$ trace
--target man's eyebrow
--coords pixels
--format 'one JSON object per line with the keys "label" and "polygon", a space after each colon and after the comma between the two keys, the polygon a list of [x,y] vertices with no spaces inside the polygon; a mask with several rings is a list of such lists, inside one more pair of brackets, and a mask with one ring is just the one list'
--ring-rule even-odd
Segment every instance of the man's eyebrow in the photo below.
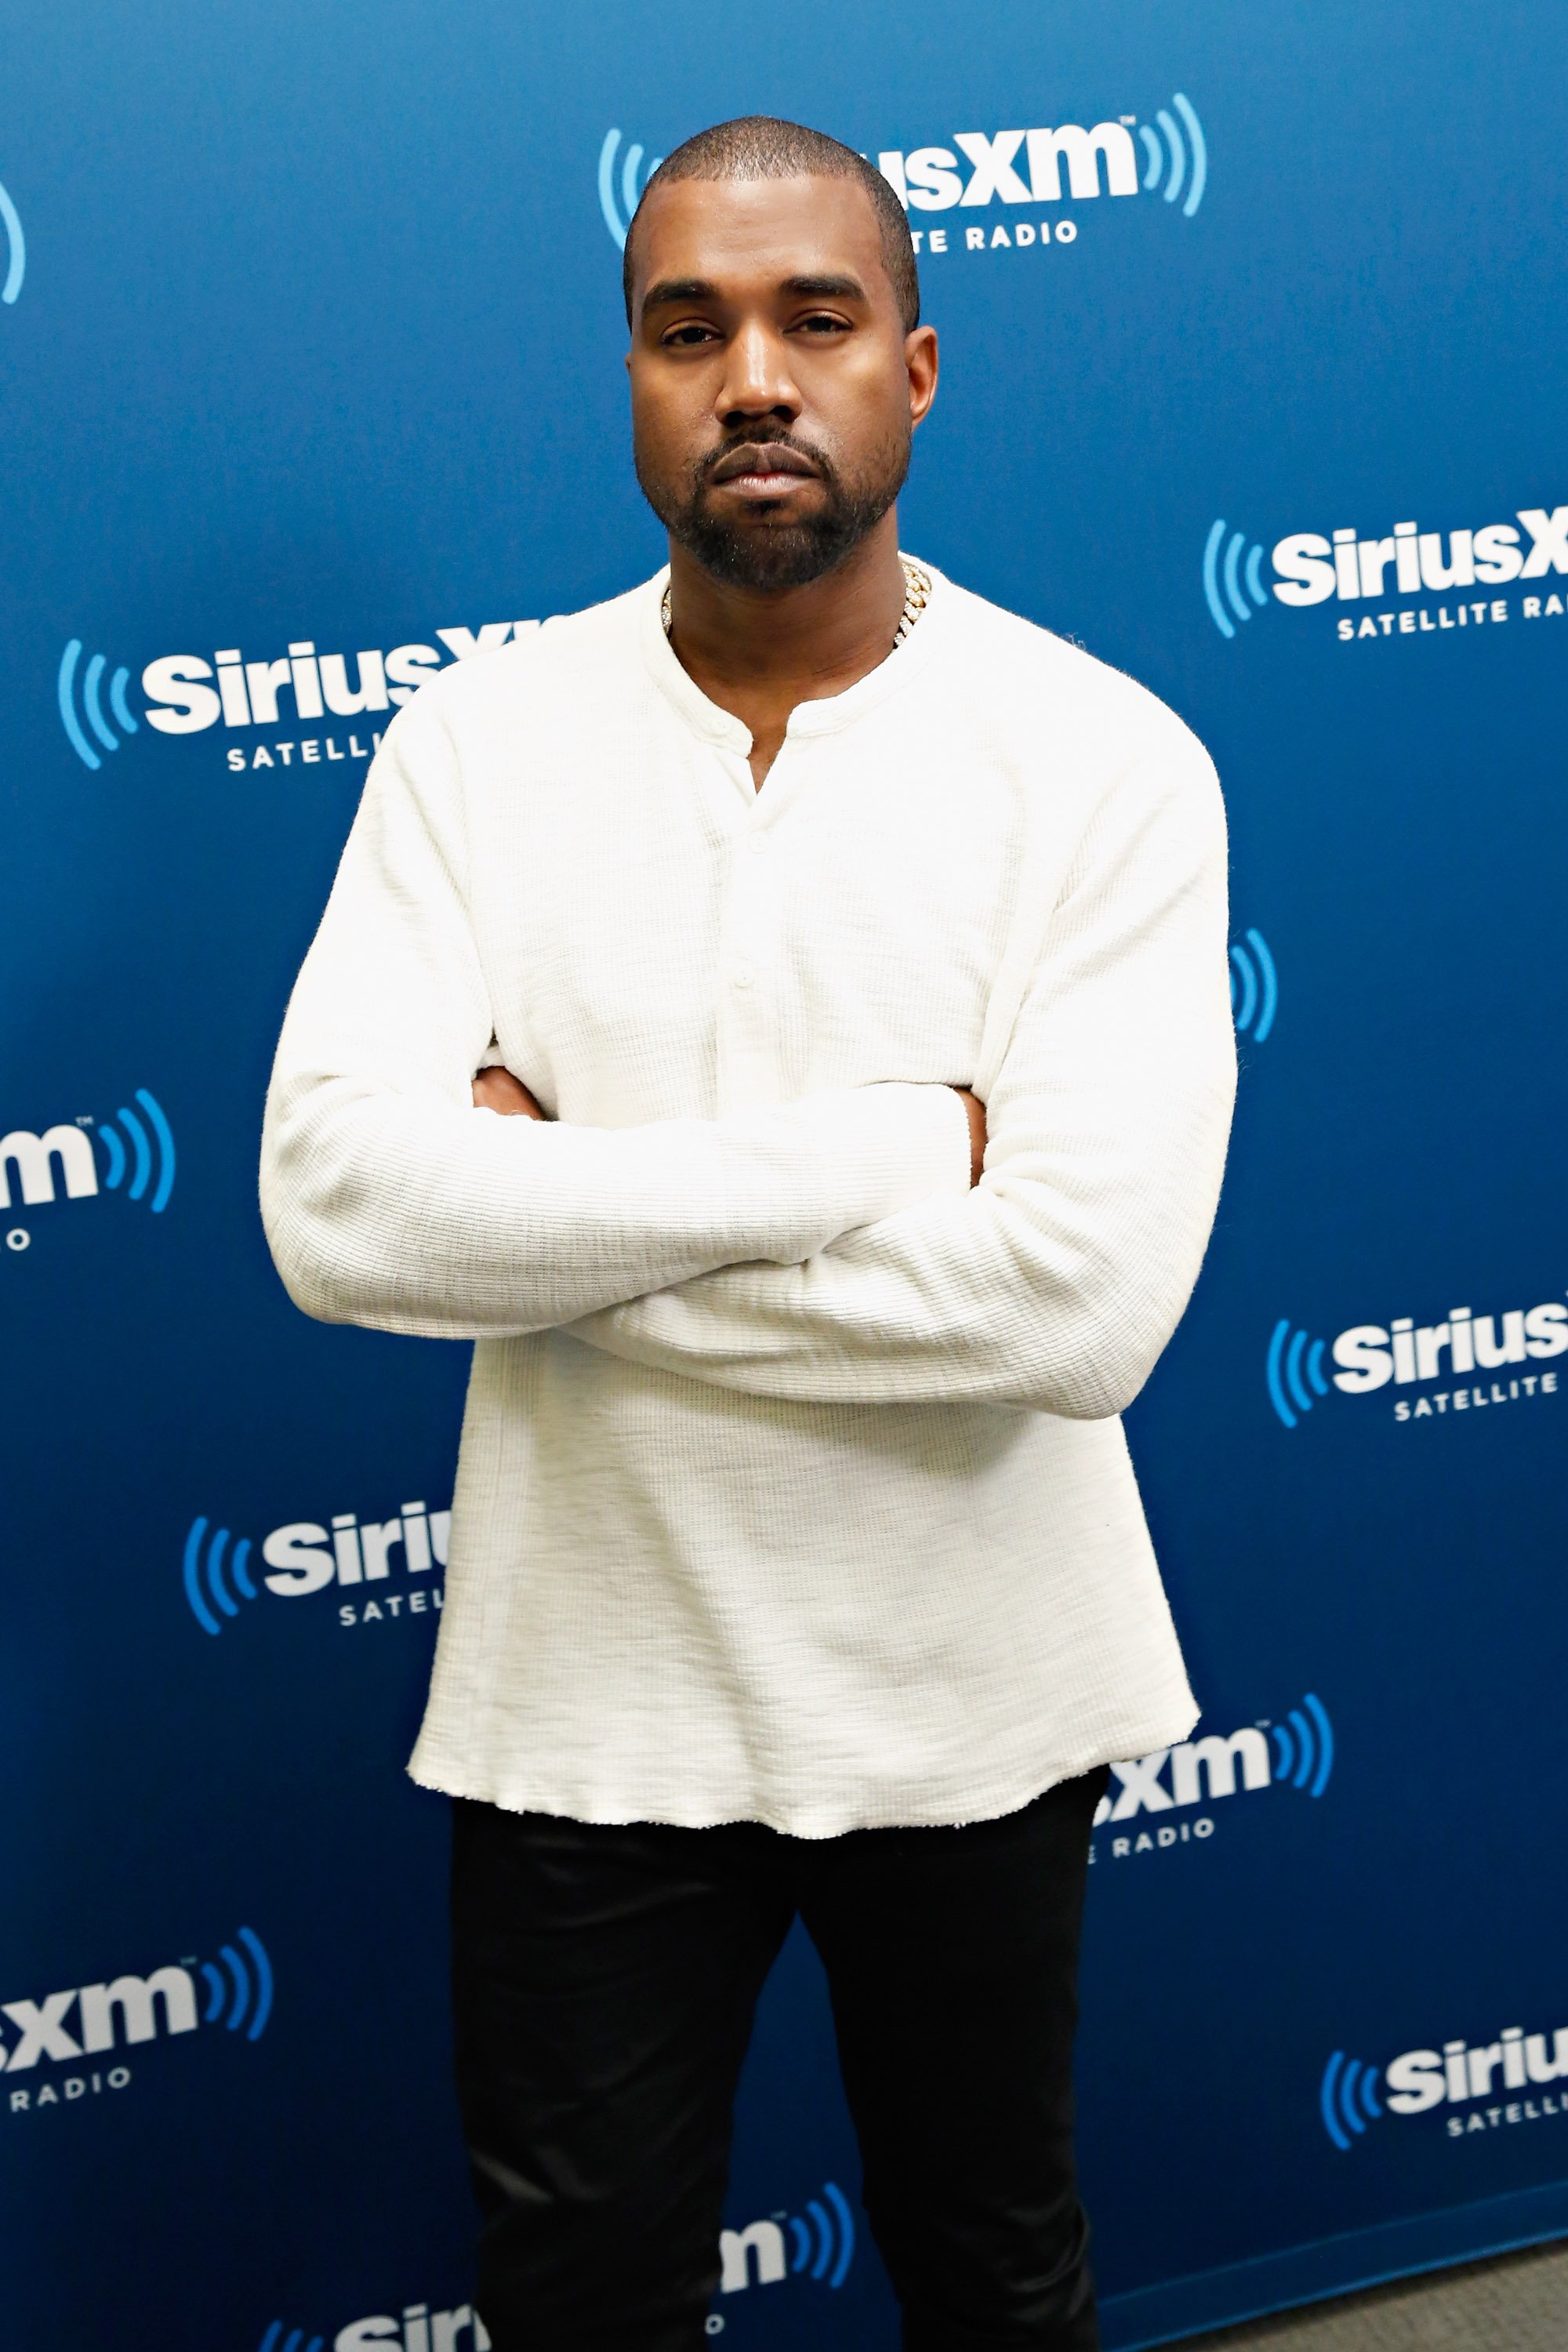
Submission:
{"label": "man's eyebrow", "polygon": [[655,283],[646,290],[640,309],[645,313],[656,307],[678,302],[714,300],[718,299],[718,289],[710,281],[692,278],[665,279]]}
{"label": "man's eyebrow", "polygon": [[868,299],[863,286],[858,278],[848,274],[810,274],[790,278],[783,282],[782,291],[799,296],[864,301]]}

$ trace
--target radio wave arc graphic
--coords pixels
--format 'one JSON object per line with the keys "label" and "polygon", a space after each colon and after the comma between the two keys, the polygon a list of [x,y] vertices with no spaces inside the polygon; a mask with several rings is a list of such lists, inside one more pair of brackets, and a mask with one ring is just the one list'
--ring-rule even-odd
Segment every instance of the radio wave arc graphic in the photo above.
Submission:
{"label": "radio wave arc graphic", "polygon": [[[1202,568],[1204,593],[1210,614],[1222,635],[1232,640],[1237,633],[1237,622],[1247,623],[1253,617],[1253,605],[1261,610],[1268,604],[1268,595],[1260,577],[1264,551],[1260,543],[1253,543],[1243,570],[1242,553],[1247,544],[1245,533],[1234,532],[1221,558],[1227,525],[1223,518],[1212,524],[1205,544]],[[1251,604],[1242,594],[1243,577]]]}
{"label": "radio wave arc graphic", "polygon": [[[97,772],[103,761],[88,740],[76,709],[76,672],[83,649],[82,641],[73,638],[67,644],[61,657],[56,685],[60,719],[68,740],[88,769]],[[89,659],[80,683],[81,701],[89,727],[102,748],[110,752],[120,748],[121,737],[114,732],[103,710],[100,689],[107,664],[106,656],[97,653]],[[111,715],[127,735],[139,732],[139,723],[128,706],[126,693],[131,673],[122,665],[114,670],[108,688]]]}
{"label": "radio wave arc graphic", "polygon": [[1201,205],[1206,185],[1208,166],[1205,137],[1194,109],[1184,94],[1176,92],[1171,101],[1180,126],[1169,110],[1158,109],[1154,117],[1164,138],[1164,146],[1150,124],[1141,125],[1139,134],[1147,160],[1142,184],[1146,191],[1155,189],[1165,173],[1164,200],[1173,205],[1187,189],[1182,213],[1190,219]]}
{"label": "radio wave arc graphic", "polygon": [[837,2185],[830,2181],[824,2184],[823,2200],[807,2200],[804,2216],[791,2216],[788,2225],[795,2244],[790,2268],[794,2274],[805,2273],[836,2289],[842,2286],[850,2266],[856,2244],[855,2224],[847,2201]]}
{"label": "radio wave arc graphic", "polygon": [[1327,2134],[1339,2150],[1349,2151],[1353,2138],[1363,2135],[1369,2122],[1380,2119],[1383,2110],[1377,2097],[1376,2085],[1380,2070],[1335,2051],[1327,2063],[1320,2088],[1320,2111]]}
{"label": "radio wave arc graphic", "polygon": [[145,1196],[156,1163],[157,1176],[150,1203],[153,1213],[160,1213],[166,1208],[174,1188],[177,1161],[172,1128],[160,1104],[147,1088],[137,1088],[134,1098],[143,1116],[123,1106],[114,1114],[124,1129],[130,1150],[108,1118],[93,1129],[103,1149],[107,1164],[103,1181],[106,1191],[118,1190],[131,1168],[126,1197],[138,1202]]}
{"label": "radio wave arc graphic", "polygon": [[1307,1791],[1315,1799],[1322,1796],[1331,1775],[1335,1755],[1334,1735],[1326,1709],[1315,1694],[1305,1693],[1301,1708],[1292,1708],[1284,1722],[1276,1722],[1271,1727],[1278,1748],[1274,1774],[1275,1782],[1289,1782],[1298,1790]]}
{"label": "radio wave arc graphic", "polygon": [[1241,1035],[1250,1033],[1253,1042],[1262,1044],[1271,1032],[1278,1005],[1278,976],[1274,960],[1260,932],[1250,927],[1244,934],[1245,944],[1233,943],[1228,950],[1232,968],[1230,988],[1235,1027]]}
{"label": "radio wave arc graphic", "polygon": [[4,185],[0,184],[0,224],[5,227],[8,250],[8,264],[4,282],[0,286],[0,304],[11,305],[16,302],[21,290],[26,269],[26,242],[21,222],[15,205]]}
{"label": "radio wave arc graphic", "polygon": [[266,2030],[273,2006],[274,1978],[269,1958],[259,1937],[247,1927],[240,1927],[234,1943],[219,1947],[226,1976],[211,1961],[198,1964],[209,1995],[203,2020],[207,2025],[221,2021],[233,2033],[243,2030],[247,2040],[255,2043]]}
{"label": "radio wave arc graphic", "polygon": [[1316,1398],[1328,1396],[1331,1391],[1321,1368],[1327,1342],[1310,1339],[1306,1330],[1293,1329],[1289,1318],[1281,1318],[1275,1328],[1267,1351],[1266,1378],[1269,1400],[1279,1418],[1287,1429],[1295,1429],[1300,1415],[1311,1411]]}
{"label": "radio wave arc graphic", "polygon": [[304,2329],[293,2328],[284,2336],[282,2321],[273,2321],[265,2332],[258,2352],[324,2352],[325,2338],[319,2335],[307,2337]]}
{"label": "radio wave arc graphic", "polygon": [[[599,156],[597,180],[600,206],[607,227],[617,247],[623,249],[639,198],[638,173],[645,153],[640,142],[628,144],[619,174],[618,203],[615,163],[623,133],[617,129],[611,129],[606,135]],[[663,159],[655,156],[643,175],[643,186]]]}
{"label": "radio wave arc graphic", "polygon": [[229,1582],[244,1600],[254,1601],[259,1597],[247,1570],[251,1546],[248,1538],[238,1538],[231,1555],[226,1556],[230,1539],[229,1529],[218,1528],[202,1552],[210,1522],[200,1516],[193,1523],[186,1538],[183,1557],[183,1580],[186,1601],[202,1629],[215,1637],[222,1629],[209,1601],[230,1621],[239,1616],[238,1605],[229,1590]]}

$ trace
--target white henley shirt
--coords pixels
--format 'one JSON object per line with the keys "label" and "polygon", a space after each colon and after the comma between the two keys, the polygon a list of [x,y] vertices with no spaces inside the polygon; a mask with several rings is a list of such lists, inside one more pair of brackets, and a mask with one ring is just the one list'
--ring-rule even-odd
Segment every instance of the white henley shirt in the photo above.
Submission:
{"label": "white henley shirt", "polygon": [[[389,727],[285,1023],[266,1115],[261,1202],[274,1256],[293,1298],[318,1318],[477,1343],[462,1438],[442,1630],[413,1777],[448,1792],[592,1822],[763,1822],[799,1835],[996,1817],[1089,1766],[1180,1740],[1195,1718],[1119,1420],[1169,1339],[1195,1280],[1218,1193],[1234,1085],[1222,807],[1211,762],[1184,726],[1127,677],[942,579],[907,642],[845,694],[800,705],[759,794],[746,730],[687,677],[659,625],[665,577],[439,674]],[[473,1109],[469,1080],[485,1058],[502,1058],[546,1108],[549,1124]],[[969,1186],[963,1083],[986,1102],[990,1137],[982,1182]]]}

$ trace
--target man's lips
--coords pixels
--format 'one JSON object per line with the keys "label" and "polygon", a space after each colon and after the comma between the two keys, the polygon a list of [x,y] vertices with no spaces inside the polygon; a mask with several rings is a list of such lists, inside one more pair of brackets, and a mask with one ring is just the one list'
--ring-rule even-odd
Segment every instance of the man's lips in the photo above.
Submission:
{"label": "man's lips", "polygon": [[744,445],[727,453],[713,468],[709,478],[713,485],[734,488],[749,493],[788,490],[798,480],[818,478],[818,470],[809,459],[785,444],[763,443]]}

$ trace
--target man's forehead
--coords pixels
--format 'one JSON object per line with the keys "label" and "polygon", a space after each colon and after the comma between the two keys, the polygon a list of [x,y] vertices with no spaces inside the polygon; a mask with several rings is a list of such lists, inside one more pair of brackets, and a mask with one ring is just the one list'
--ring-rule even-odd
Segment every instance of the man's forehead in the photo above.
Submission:
{"label": "man's forehead", "polygon": [[801,276],[843,275],[858,278],[869,294],[881,266],[879,227],[868,194],[854,180],[828,175],[803,175],[785,179],[675,180],[655,188],[646,199],[637,224],[635,262],[639,289],[659,279],[782,283]]}

